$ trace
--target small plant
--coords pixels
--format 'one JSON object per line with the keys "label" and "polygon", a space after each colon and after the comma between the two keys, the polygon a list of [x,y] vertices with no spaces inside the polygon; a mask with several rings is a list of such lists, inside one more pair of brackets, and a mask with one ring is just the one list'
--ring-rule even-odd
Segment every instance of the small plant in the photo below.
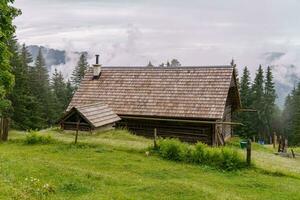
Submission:
{"label": "small plant", "polygon": [[31,177],[29,178],[25,178],[25,182],[23,185],[23,192],[28,195],[37,197],[39,199],[45,199],[51,194],[55,192],[54,186],[48,183],[43,183],[37,178]]}
{"label": "small plant", "polygon": [[180,161],[185,160],[186,156],[185,154],[188,152],[188,145],[179,141],[178,139],[168,139],[164,140],[161,140],[159,144],[159,152],[162,157],[169,160]]}
{"label": "small plant", "polygon": [[193,150],[191,157],[192,155],[192,161],[196,163],[202,163],[206,162],[207,156],[207,145],[200,142],[198,142],[195,146],[194,152]]}
{"label": "small plant", "polygon": [[221,149],[221,155],[220,160],[221,158],[220,167],[221,168],[225,170],[234,170],[245,167],[246,165],[243,159],[237,151],[233,149],[226,147],[225,147]]}
{"label": "small plant", "polygon": [[49,135],[44,135],[37,133],[39,132],[33,131],[29,131],[31,132],[27,133],[25,138],[24,143],[29,145],[38,144],[49,144],[54,142],[54,139]]}
{"label": "small plant", "polygon": [[89,188],[88,188],[80,183],[76,182],[67,182],[63,183],[60,187],[60,189],[62,192],[73,193],[85,193],[89,191]]}
{"label": "small plant", "polygon": [[229,171],[240,169],[246,166],[245,162],[241,155],[234,149],[226,147],[219,147],[221,148],[214,147],[210,147],[200,142],[198,142],[195,146],[180,142],[178,139],[164,139],[160,140],[158,148],[158,154],[162,157],[169,160],[180,161],[188,163],[192,163],[196,164],[207,165],[219,169]]}

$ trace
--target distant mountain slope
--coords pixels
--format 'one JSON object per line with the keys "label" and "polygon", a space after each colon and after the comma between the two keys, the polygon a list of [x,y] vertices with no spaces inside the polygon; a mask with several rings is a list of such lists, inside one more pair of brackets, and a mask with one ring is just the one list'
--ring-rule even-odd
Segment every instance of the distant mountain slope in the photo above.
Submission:
{"label": "distant mountain slope", "polygon": [[286,96],[290,93],[294,86],[299,83],[300,77],[299,68],[296,66],[300,64],[298,61],[300,60],[294,58],[295,56],[287,53],[281,52],[268,52],[264,54],[263,53],[263,58],[265,61],[264,65],[267,66],[271,66],[273,70],[273,72],[275,84],[277,95],[277,104],[281,107],[283,107],[285,100]]}
{"label": "distant mountain slope", "polygon": [[41,48],[43,55],[44,56],[47,68],[49,69],[52,67],[50,66],[64,64],[67,62],[66,55],[66,51],[62,50],[58,50],[45,47],[41,46],[33,45],[31,45],[27,47],[32,56],[34,61],[38,54],[39,48]]}

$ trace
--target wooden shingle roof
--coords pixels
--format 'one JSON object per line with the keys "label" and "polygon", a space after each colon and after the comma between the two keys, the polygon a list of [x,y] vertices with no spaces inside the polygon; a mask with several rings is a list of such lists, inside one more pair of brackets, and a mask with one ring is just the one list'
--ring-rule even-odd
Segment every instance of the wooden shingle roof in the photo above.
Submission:
{"label": "wooden shingle roof", "polygon": [[[227,66],[222,66],[218,67],[181,67],[175,68],[151,67],[102,67],[102,71],[99,79],[93,80],[92,68],[87,72],[72,100],[68,109],[75,106],[99,102],[105,103],[115,111],[119,115],[151,116],[156,117],[192,118],[211,119],[222,119],[230,85],[233,79],[234,68]],[[239,104],[239,99],[236,103]]]}
{"label": "wooden shingle roof", "polygon": [[80,115],[90,123],[93,127],[93,128],[97,128],[102,126],[116,122],[120,120],[121,120],[119,116],[114,113],[113,110],[106,105],[102,103],[95,103],[91,104],[88,104],[76,106],[73,107],[70,111],[70,113],[73,109],[80,113]]}

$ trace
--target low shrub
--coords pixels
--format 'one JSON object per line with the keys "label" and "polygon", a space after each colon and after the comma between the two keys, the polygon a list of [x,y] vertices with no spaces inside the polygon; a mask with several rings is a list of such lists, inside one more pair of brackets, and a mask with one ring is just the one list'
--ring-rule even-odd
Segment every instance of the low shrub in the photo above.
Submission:
{"label": "low shrub", "polygon": [[60,191],[68,193],[87,193],[90,189],[82,184],[78,182],[74,182],[76,181],[72,182],[66,182],[62,183],[62,184],[59,188]]}
{"label": "low shrub", "polygon": [[159,154],[164,158],[170,160],[178,161],[182,161],[186,159],[186,155],[188,152],[188,145],[179,141],[178,139],[164,139],[166,140],[161,140],[159,143]]}
{"label": "low shrub", "polygon": [[200,142],[198,142],[195,146],[194,151],[192,153],[192,161],[199,164],[204,163],[206,162],[207,158],[207,145]]}
{"label": "low shrub", "polygon": [[227,147],[210,147],[203,143],[199,142],[195,145],[191,145],[181,142],[177,139],[164,139],[159,141],[158,145],[158,152],[160,156],[166,159],[176,161],[182,161],[182,162],[198,164],[210,166],[219,169],[229,171],[240,169],[246,166],[245,160],[235,149]]}
{"label": "low shrub", "polygon": [[225,147],[224,146],[221,150],[221,157],[219,165],[219,167],[225,170],[234,170],[242,168],[246,166],[246,164],[244,160],[240,154],[235,150],[231,148]]}
{"label": "low shrub", "polygon": [[25,138],[24,143],[29,145],[38,144],[49,144],[54,142],[55,141],[52,137],[51,135],[44,135],[37,133],[39,132],[33,131],[29,131],[31,132],[27,133]]}

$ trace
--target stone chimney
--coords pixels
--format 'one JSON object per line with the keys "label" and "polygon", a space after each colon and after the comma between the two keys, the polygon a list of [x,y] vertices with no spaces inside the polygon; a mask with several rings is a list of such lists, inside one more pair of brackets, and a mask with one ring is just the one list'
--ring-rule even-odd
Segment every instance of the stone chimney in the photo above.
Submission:
{"label": "stone chimney", "polygon": [[96,64],[93,65],[93,75],[94,79],[98,79],[100,77],[101,71],[101,65],[99,63],[99,55],[96,55]]}

